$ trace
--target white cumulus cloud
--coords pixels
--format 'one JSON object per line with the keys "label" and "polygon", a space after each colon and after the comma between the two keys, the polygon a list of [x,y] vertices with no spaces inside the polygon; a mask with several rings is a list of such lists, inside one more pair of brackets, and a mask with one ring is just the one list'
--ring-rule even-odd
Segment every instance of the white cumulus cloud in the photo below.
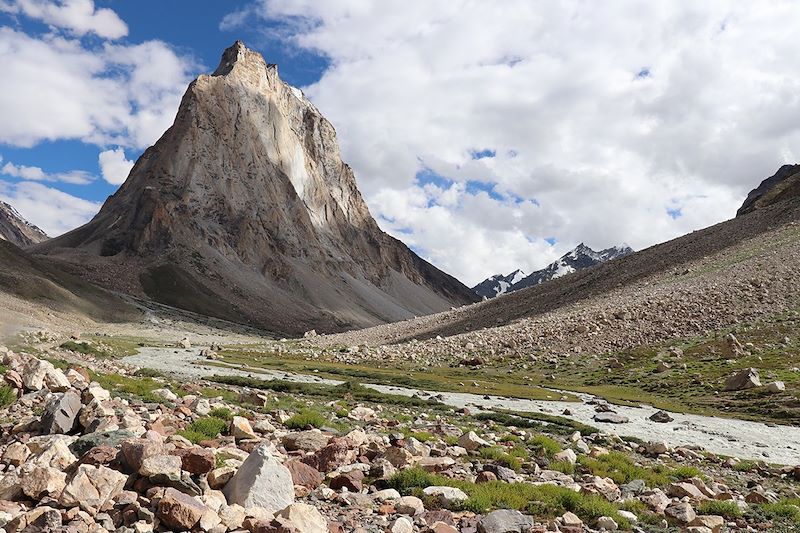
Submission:
{"label": "white cumulus cloud", "polygon": [[163,41],[150,41],[134,45],[104,45],[98,48],[88,48],[79,40],[53,35],[32,35],[6,27],[0,29],[0,62],[3,66],[3,75],[0,79],[0,117],[0,142],[22,147],[31,147],[45,140],[73,139],[102,146],[111,144],[139,149],[152,145],[172,123],[182,95],[196,65],[191,59],[179,55]]}
{"label": "white cumulus cloud", "polygon": [[134,164],[133,161],[127,160],[123,148],[118,148],[104,151],[99,154],[99,164],[103,178],[110,184],[118,185],[122,184],[126,180],[128,175]]}
{"label": "white cumulus cloud", "polygon": [[48,235],[52,237],[57,236],[86,223],[96,214],[101,205],[98,203],[79,198],[37,182],[26,181],[15,183],[0,180],[0,198],[14,207],[25,219],[39,227]]}
{"label": "white cumulus cloud", "polygon": [[[0,174],[2,174],[24,180],[62,182],[71,184],[82,185],[88,184],[92,182],[94,178],[90,173],[80,170],[52,173],[45,172],[42,168],[34,166],[17,165],[7,161],[0,169]],[[0,158],[1,163],[3,158]]]}
{"label": "white cumulus cloud", "polygon": [[128,28],[124,21],[110,8],[97,8],[92,0],[10,0],[0,2],[0,10],[12,14],[21,14],[57,28],[62,28],[75,35],[82,36],[88,33],[93,33],[102,38],[115,39],[128,35]]}
{"label": "white cumulus cloud", "polygon": [[[338,129],[344,158],[353,166],[368,203],[384,228],[424,252],[426,257],[471,285],[493,273],[540,268],[581,241],[597,249],[624,242],[638,249],[732,217],[747,192],[784,163],[796,162],[800,143],[800,62],[793,28],[800,23],[800,4],[786,0],[765,3],[724,0],[662,2],[611,0],[605,2],[508,0],[500,7],[490,2],[409,0],[366,3],[359,0],[260,0],[223,20],[224,29],[258,20],[281,23],[280,37],[291,45],[326,56],[331,62],[319,81],[303,90]],[[414,177],[425,168],[451,180],[435,189]]]}

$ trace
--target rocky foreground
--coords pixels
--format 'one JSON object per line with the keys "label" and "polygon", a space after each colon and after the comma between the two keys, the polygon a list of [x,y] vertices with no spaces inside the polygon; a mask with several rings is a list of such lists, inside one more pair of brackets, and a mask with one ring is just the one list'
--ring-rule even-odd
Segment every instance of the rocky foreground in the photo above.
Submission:
{"label": "rocky foreground", "polygon": [[479,533],[688,530],[694,533],[765,530],[794,531],[800,519],[796,490],[800,470],[716,456],[698,449],[671,449],[663,443],[630,442],[583,427],[578,429],[509,416],[482,417],[443,406],[395,403],[390,396],[360,402],[357,385],[342,389],[341,398],[321,399],[307,389],[307,397],[248,387],[207,383],[179,384],[119,365],[72,352],[46,354],[55,362],[0,348],[6,385],[0,388],[0,427],[0,532],[140,533],[167,531],[319,533],[344,531],[405,533],[413,531]]}

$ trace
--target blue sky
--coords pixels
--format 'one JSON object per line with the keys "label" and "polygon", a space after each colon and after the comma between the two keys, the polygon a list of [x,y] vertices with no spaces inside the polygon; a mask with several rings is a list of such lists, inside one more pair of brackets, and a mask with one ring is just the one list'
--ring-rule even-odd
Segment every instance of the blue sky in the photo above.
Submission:
{"label": "blue sky", "polygon": [[0,197],[53,236],[86,223],[124,180],[135,159],[170,125],[187,84],[199,74],[214,70],[223,49],[239,38],[278,65],[282,78],[301,89],[336,127],[344,161],[352,166],[364,198],[383,229],[406,242],[432,263],[471,285],[493,274],[541,268],[582,241],[597,250],[625,242],[637,250],[732,217],[747,192],[785,163],[797,163],[800,149],[800,62],[793,29],[800,21],[800,4],[787,0],[764,3],[675,0],[652,10],[647,0],[537,2],[508,0],[500,11],[487,2],[411,0],[240,0],[235,2],[58,0],[0,0]]}
{"label": "blue sky", "polygon": [[[323,56],[287,46],[269,35],[281,25],[277,23],[260,24],[253,28],[243,27],[227,31],[220,29],[220,22],[224,16],[247,4],[246,2],[202,2],[203,9],[187,9],[178,2],[166,2],[154,0],[138,0],[129,2],[95,1],[96,8],[112,8],[127,25],[129,33],[123,38],[115,40],[115,44],[134,44],[152,40],[163,40],[178,53],[189,57],[195,62],[191,77],[214,70],[222,51],[237,39],[244,39],[249,46],[262,52],[268,60],[279,64],[281,77],[295,86],[305,86],[317,81],[326,68],[327,61]],[[102,202],[119,187],[103,180],[98,160],[99,146],[78,140],[62,139],[50,141],[46,139],[32,147],[18,147],[8,143],[0,144],[0,155],[5,163],[37,167],[48,173],[66,172],[79,169],[87,172],[97,179],[85,185],[56,182],[47,183],[50,187],[96,202]],[[31,35],[42,35],[52,32],[52,28],[37,20],[16,14],[0,12],[0,25],[10,27]],[[90,35],[83,39],[87,48],[100,47],[104,43],[95,36]],[[128,159],[135,160],[144,150],[138,147],[123,148]],[[6,173],[0,173],[0,179],[14,183],[25,180]]]}

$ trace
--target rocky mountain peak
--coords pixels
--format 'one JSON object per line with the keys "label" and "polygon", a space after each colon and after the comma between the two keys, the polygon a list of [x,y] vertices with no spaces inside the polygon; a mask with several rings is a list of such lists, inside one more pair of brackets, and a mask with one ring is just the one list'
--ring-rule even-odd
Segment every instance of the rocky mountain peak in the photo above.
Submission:
{"label": "rocky mountain peak", "polygon": [[277,68],[238,41],[224,52],[219,66],[212,75],[201,75],[188,86],[173,124],[159,141],[139,158],[124,185],[104,205],[93,221],[38,250],[76,264],[91,280],[127,292],[150,297],[173,306],[290,333],[313,329],[330,331],[408,318],[477,300],[468,288],[431,265],[379,229],[360,193],[352,169],[341,160],[335,129],[301,92],[279,79]]}
{"label": "rocky mountain peak", "polygon": [[21,247],[24,247],[45,241],[49,238],[41,229],[24,219],[12,206],[4,202],[0,201],[0,238]]}

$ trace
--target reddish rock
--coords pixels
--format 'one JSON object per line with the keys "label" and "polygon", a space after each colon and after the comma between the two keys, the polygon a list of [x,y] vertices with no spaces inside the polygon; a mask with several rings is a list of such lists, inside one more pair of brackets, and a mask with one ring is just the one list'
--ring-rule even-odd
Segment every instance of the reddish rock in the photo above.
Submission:
{"label": "reddish rock", "polygon": [[193,498],[173,488],[167,488],[158,505],[158,516],[162,522],[168,526],[180,531],[189,530],[193,528],[200,520],[207,507],[203,505]]}
{"label": "reddish rock", "polygon": [[310,489],[315,489],[321,484],[324,478],[323,474],[311,466],[302,462],[295,460],[285,463],[285,465],[291,474],[294,485],[299,485],[304,486]]}
{"label": "reddish rock", "polygon": [[119,451],[115,448],[108,445],[102,445],[89,449],[80,459],[76,467],[81,464],[98,465],[108,465],[118,459]]}
{"label": "reddish rock", "polygon": [[199,475],[207,473],[214,469],[216,461],[214,453],[210,449],[198,447],[193,448],[179,449],[171,453],[180,457],[182,462],[182,469],[191,473]]}
{"label": "reddish rock", "polygon": [[356,470],[354,471],[342,474],[333,478],[329,484],[330,488],[336,490],[340,490],[344,488],[351,492],[360,492],[363,487],[362,482],[364,478],[364,474],[360,471]]}
{"label": "reddish rock", "polygon": [[145,459],[155,455],[163,454],[164,450],[163,444],[149,439],[131,439],[122,443],[121,449],[123,458],[130,471],[137,472],[140,470]]}
{"label": "reddish rock", "polygon": [[302,462],[317,469],[318,471],[327,473],[345,465],[352,464],[355,460],[357,456],[355,445],[350,439],[343,437],[336,437],[331,439],[330,443],[315,454],[304,457]]}
{"label": "reddish rock", "polygon": [[476,483],[484,483],[497,480],[497,476],[493,473],[488,471],[481,471],[476,477]]}

